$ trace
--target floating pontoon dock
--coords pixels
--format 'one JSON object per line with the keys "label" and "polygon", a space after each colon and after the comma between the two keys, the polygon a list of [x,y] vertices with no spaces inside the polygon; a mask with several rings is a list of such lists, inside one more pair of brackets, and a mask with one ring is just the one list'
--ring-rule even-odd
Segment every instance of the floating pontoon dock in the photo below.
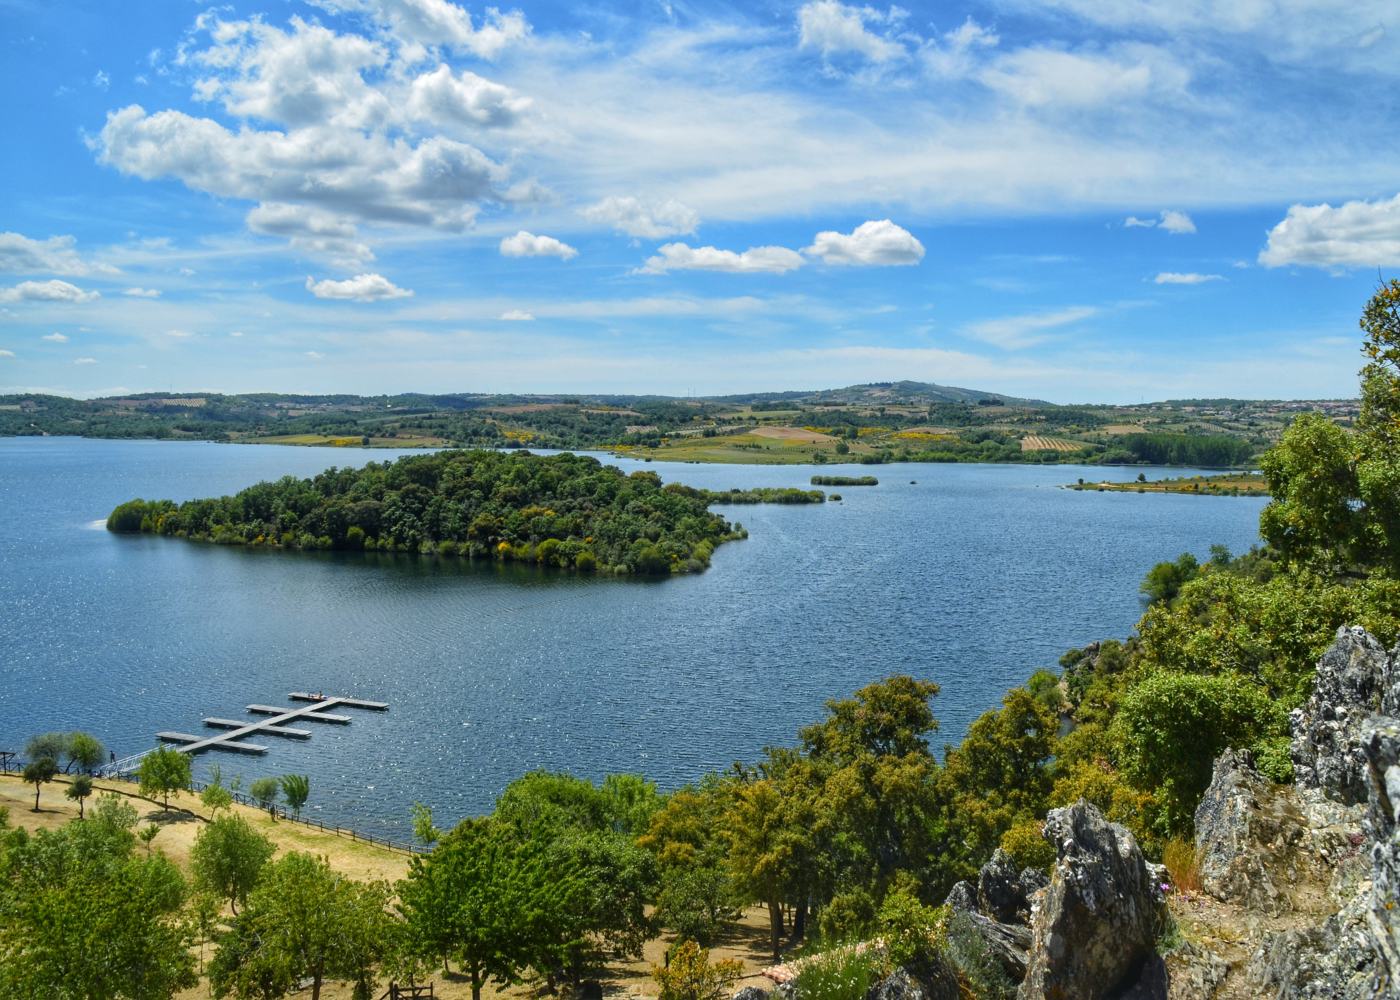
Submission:
{"label": "floating pontoon dock", "polygon": [[198,736],[172,731],[158,732],[156,737],[163,742],[180,745],[176,749],[191,754],[212,750],[223,750],[253,754],[265,754],[269,747],[244,741],[244,737],[259,735],[272,735],[298,739],[310,739],[312,731],[284,725],[292,721],[349,724],[350,716],[329,713],[325,710],[335,707],[354,708],[377,711],[387,711],[388,703],[345,697],[293,692],[288,695],[289,700],[310,703],[293,707],[252,704],[245,707],[248,712],[270,717],[256,720],[242,720],[208,717],[202,721],[206,727],[227,730],[212,736]]}

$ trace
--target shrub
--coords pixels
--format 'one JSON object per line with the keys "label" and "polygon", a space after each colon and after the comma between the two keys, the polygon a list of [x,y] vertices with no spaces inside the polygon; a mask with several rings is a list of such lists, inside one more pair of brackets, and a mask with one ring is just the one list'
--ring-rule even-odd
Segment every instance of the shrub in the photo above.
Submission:
{"label": "shrub", "polygon": [[1174,838],[1166,842],[1163,851],[1163,863],[1167,870],[1172,886],[1179,891],[1199,892],[1201,888],[1199,863],[1198,863],[1193,843],[1180,838]]}
{"label": "shrub", "polygon": [[1056,860],[1056,849],[1042,836],[1043,822],[1036,820],[1025,820],[1012,825],[1003,835],[999,846],[1010,855],[1018,869],[1032,868],[1042,871],[1048,872]]}
{"label": "shrub", "polygon": [[730,985],[742,975],[743,964],[739,960],[728,959],[710,962],[709,952],[692,941],[683,941],[676,948],[666,966],[652,965],[652,975],[659,988],[659,1000],[718,1000],[728,994]]}
{"label": "shrub", "polygon": [[851,944],[839,946],[821,954],[802,960],[794,985],[799,1000],[863,1000],[871,987],[887,973],[888,963],[884,955],[874,946]]}

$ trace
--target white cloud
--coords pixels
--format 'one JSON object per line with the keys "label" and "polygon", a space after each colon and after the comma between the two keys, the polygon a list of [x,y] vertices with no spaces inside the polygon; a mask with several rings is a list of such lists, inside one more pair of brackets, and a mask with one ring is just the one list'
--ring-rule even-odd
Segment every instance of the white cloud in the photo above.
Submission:
{"label": "white cloud", "polygon": [[395,285],[385,277],[376,273],[365,273],[343,280],[324,279],[318,282],[308,276],[305,286],[316,298],[370,302],[412,297],[413,292]]}
{"label": "white cloud", "polygon": [[110,85],[110,76],[104,71],[99,69],[95,74],[92,82],[94,87],[100,90],[106,90]]}
{"label": "white cloud", "polygon": [[39,339],[49,342],[62,344],[68,342],[69,338],[61,332],[54,332],[43,336]]}
{"label": "white cloud", "polygon": [[74,249],[75,239],[71,236],[57,236],[42,240],[31,239],[15,232],[2,232],[0,236],[0,271],[19,273],[43,273],[73,276],[84,276],[92,274],[118,274],[116,268],[106,264],[96,264],[82,260]]}
{"label": "white cloud", "polygon": [[919,240],[889,219],[866,221],[849,234],[830,231],[818,232],[811,246],[804,249],[803,253],[817,257],[830,264],[869,266],[918,264],[925,254],[925,249]]}
{"label": "white cloud", "polygon": [[660,239],[670,236],[694,233],[700,222],[698,213],[673,198],[662,202],[645,202],[633,196],[611,196],[581,211],[584,218],[593,222],[608,224],[618,231],[634,237],[649,239]]}
{"label": "white cloud", "polygon": [[1154,93],[1182,91],[1189,82],[1190,74],[1163,51],[1146,46],[1132,46],[1109,52],[1079,52],[1047,47],[1025,47],[1003,55],[979,74],[978,79],[985,85],[1008,96],[1022,106],[1081,108],[1118,104]]}
{"label": "white cloud", "polygon": [[353,222],[341,216],[302,205],[279,203],[262,203],[251,210],[246,217],[247,226],[254,232],[288,238],[293,247],[310,252],[325,255],[339,263],[351,266],[362,264],[374,259],[374,255],[368,245],[358,239],[358,230]]}
{"label": "white cloud", "polygon": [[72,363],[79,366],[92,365],[99,363],[95,358],[85,356],[77,358]]}
{"label": "white cloud", "polygon": [[578,252],[575,248],[555,238],[544,235],[536,235],[522,230],[513,235],[502,239],[499,246],[500,253],[507,257],[531,257],[554,256],[566,261],[578,256]]}
{"label": "white cloud", "polygon": [[1016,349],[1031,346],[1050,338],[1047,332],[1096,316],[1100,309],[1088,306],[1074,306],[1043,312],[996,318],[975,322],[963,328],[963,332],[972,337],[1005,349]]}
{"label": "white cloud", "polygon": [[240,338],[245,335],[243,331],[239,330],[229,332],[228,336],[232,338]]}
{"label": "white cloud", "polygon": [[966,77],[973,69],[977,50],[995,48],[1001,40],[995,32],[979,24],[969,16],[960,27],[944,34],[942,46],[932,41],[920,52],[925,64],[935,75],[952,78]]}
{"label": "white cloud", "polygon": [[326,356],[322,353],[314,350],[309,350],[304,352],[304,356],[312,360],[321,360]]}
{"label": "white cloud", "polygon": [[1162,210],[1157,219],[1128,216],[1123,223],[1125,228],[1159,228],[1174,235],[1191,234],[1197,231],[1193,220],[1184,212],[1176,210]]}
{"label": "white cloud", "polygon": [[498,197],[508,171],[473,146],[435,135],[417,143],[348,129],[306,128],[284,131],[243,128],[235,132],[214,121],[170,110],[149,114],[137,104],[110,113],[95,145],[101,161],[142,179],[177,178],[189,188],[218,196],[300,206],[351,220],[428,227],[459,232],[475,220],[478,201]]}
{"label": "white cloud", "polygon": [[1170,284],[1175,285],[1196,285],[1216,281],[1224,280],[1223,275],[1213,274],[1206,274],[1190,272],[1185,273],[1177,272],[1160,272],[1153,278],[1155,284],[1162,285]]}
{"label": "white cloud", "polygon": [[26,281],[7,289],[0,289],[0,302],[9,302],[32,301],[81,303],[91,301],[101,297],[97,291],[85,291],[68,282],[56,279],[46,281]]}
{"label": "white cloud", "polygon": [[139,287],[131,287],[124,289],[123,294],[128,297],[143,298],[157,298],[161,296],[161,291],[156,289],[150,289]]}
{"label": "white cloud", "polygon": [[467,71],[455,75],[447,65],[441,63],[434,71],[417,76],[411,84],[406,105],[407,113],[418,120],[469,126],[504,126],[512,124],[530,107],[531,100],[518,94],[510,88]]}
{"label": "white cloud", "polygon": [[1400,266],[1400,197],[1400,193],[1392,199],[1374,202],[1351,201],[1334,208],[1326,203],[1311,206],[1296,204],[1290,207],[1284,219],[1269,231],[1266,248],[1258,255],[1258,263],[1270,267],[1297,265],[1336,268]]}
{"label": "white cloud", "polygon": [[0,349],[0,358],[8,359],[12,359],[16,357],[15,352],[5,349]]}
{"label": "white cloud", "polygon": [[176,328],[166,330],[166,336],[176,340],[190,339],[195,335],[191,332],[186,330]]}
{"label": "white cloud", "polygon": [[657,254],[648,259],[638,273],[661,274],[675,270],[695,270],[749,274],[758,273],[779,274],[800,268],[804,262],[803,257],[792,249],[776,246],[764,246],[752,248],[741,253],[718,249],[712,246],[691,247],[683,243],[670,243],[660,247]]}
{"label": "white cloud", "polygon": [[536,318],[532,313],[519,309],[509,309],[501,314],[499,319],[505,321],[532,321]]}
{"label": "white cloud", "polygon": [[885,62],[905,56],[905,49],[899,42],[872,31],[867,25],[894,26],[904,13],[894,6],[884,15],[873,8],[848,6],[835,0],[812,0],[800,8],[798,13],[799,47],[806,49],[818,49],[825,58],[837,54],[858,54],[874,62]]}
{"label": "white cloud", "polygon": [[1197,231],[1193,220],[1184,212],[1173,210],[1164,210],[1160,217],[1159,228],[1173,234],[1191,234]]}
{"label": "white cloud", "polygon": [[314,0],[319,7],[338,12],[362,12],[398,38],[428,50],[441,47],[468,53],[487,59],[493,59],[507,47],[526,38],[531,27],[519,11],[504,12],[489,6],[479,26],[474,25],[470,14],[462,7],[447,0]]}

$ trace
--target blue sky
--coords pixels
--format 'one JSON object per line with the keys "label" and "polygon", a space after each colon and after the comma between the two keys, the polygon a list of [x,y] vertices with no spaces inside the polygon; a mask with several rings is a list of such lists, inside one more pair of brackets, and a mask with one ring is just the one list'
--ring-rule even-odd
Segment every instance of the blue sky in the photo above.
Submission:
{"label": "blue sky", "polygon": [[1329,397],[1355,395],[1361,303],[1400,263],[1400,10],[1393,0],[1028,0],[888,7],[837,3],[529,3],[497,9],[438,0],[264,0],[211,7],[178,0],[0,0],[0,91],[6,145],[0,160],[0,392],[39,390],[80,396],[150,390],[644,392],[712,394],[912,378],[1069,402],[1126,402],[1184,396]]}

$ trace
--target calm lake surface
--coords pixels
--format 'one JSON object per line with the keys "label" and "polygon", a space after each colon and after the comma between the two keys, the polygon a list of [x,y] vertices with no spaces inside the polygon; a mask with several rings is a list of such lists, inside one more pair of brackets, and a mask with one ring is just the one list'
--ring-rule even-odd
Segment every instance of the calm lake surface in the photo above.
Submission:
{"label": "calm lake surface", "polygon": [[[1153,563],[1220,542],[1240,552],[1254,542],[1261,500],[1058,490],[1078,477],[1133,480],[1139,469],[983,465],[723,466],[604,460],[701,487],[806,486],[813,472],[878,475],[876,488],[842,488],[843,504],[721,508],[750,529],[750,539],[722,545],[706,574],[654,582],[590,578],[429,558],[256,552],[158,538],[113,536],[98,524],[115,504],[133,497],[183,499],[234,492],[256,481],[393,458],[394,451],[0,437],[0,749],[20,750],[30,734],[53,729],[89,729],[121,756],[150,747],[157,729],[199,733],[204,716],[243,717],[248,703],[282,704],[290,690],[316,690],[388,701],[388,714],[356,712],[350,726],[316,725],[310,742],[258,738],[272,749],[264,758],[212,753],[227,775],[310,774],[312,816],[407,840],[412,802],[431,803],[440,825],[486,810],[507,782],[531,769],[568,770],[591,778],[631,769],[670,788],[794,738],[796,728],[821,717],[823,702],[897,671],[930,678],[943,687],[933,706],[948,742],[1037,667],[1052,667],[1065,648],[1129,633],[1142,611],[1137,585]],[[1190,470],[1147,470],[1151,479]]]}

